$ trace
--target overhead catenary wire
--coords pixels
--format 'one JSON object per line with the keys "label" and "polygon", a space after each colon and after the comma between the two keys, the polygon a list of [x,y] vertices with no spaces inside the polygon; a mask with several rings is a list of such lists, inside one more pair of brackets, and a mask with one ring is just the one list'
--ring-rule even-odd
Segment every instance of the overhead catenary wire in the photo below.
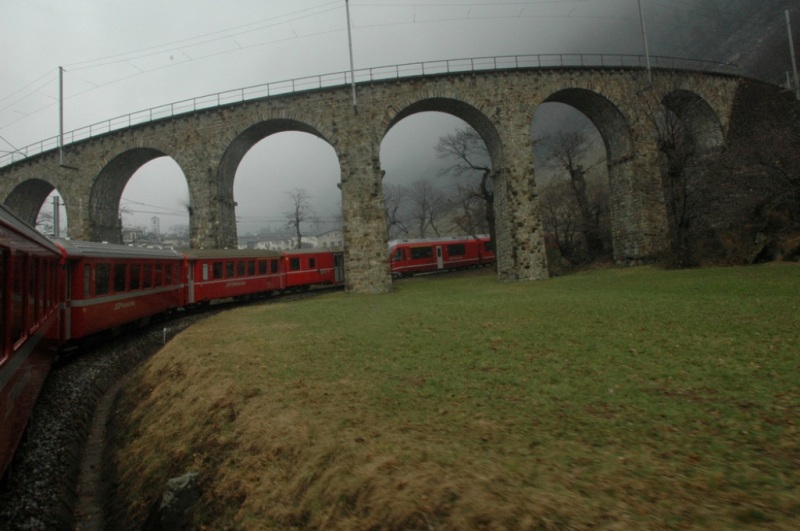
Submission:
{"label": "overhead catenary wire", "polygon": [[[237,26],[139,49],[61,65],[73,75],[80,71],[113,65],[126,64],[141,70],[136,74],[123,76],[105,83],[97,83],[83,76],[77,78],[93,87],[68,97],[75,97],[95,89],[105,87],[144,73],[150,73],[177,66],[188,61],[180,61],[158,67],[143,69],[134,65],[133,61],[167,53],[184,54],[188,49],[213,42],[229,40],[236,45],[235,49],[210,53],[193,58],[199,60],[294,39],[319,36],[344,30],[343,24],[331,29],[278,39],[272,39],[249,45],[243,45],[233,38],[239,36],[314,17],[344,8],[341,1],[335,0],[288,13]],[[494,8],[505,6],[536,6],[573,4],[584,5],[613,2],[615,0],[554,0],[451,2],[433,0],[404,3],[383,3],[372,1],[353,2],[352,6],[383,9],[390,8],[444,7],[455,8],[490,6]],[[476,15],[467,11],[464,15],[443,17],[428,20],[416,19],[414,24],[485,20],[552,18],[627,20],[632,18],[617,15],[603,16],[588,16],[574,15],[567,17],[562,15],[524,14],[520,11],[515,15]],[[0,109],[6,110],[41,90],[41,85],[34,90],[27,90],[33,85],[47,77],[44,84],[49,84],[57,78],[54,72],[48,72],[14,92],[0,98],[1,103],[22,93],[21,98]],[[683,10],[689,9],[706,13],[710,16],[716,12],[712,9],[689,4],[680,0],[648,0],[653,4]],[[363,29],[387,27],[413,23],[407,21],[366,24],[357,27]],[[29,114],[34,114],[43,109],[38,109]]]}
{"label": "overhead catenary wire", "polygon": [[76,71],[143,58],[156,54],[172,51],[179,52],[187,48],[234,37],[280,25],[317,16],[338,9],[340,1],[335,0],[316,6],[302,9],[288,13],[237,26],[161,44],[140,49],[64,65],[67,68]]}

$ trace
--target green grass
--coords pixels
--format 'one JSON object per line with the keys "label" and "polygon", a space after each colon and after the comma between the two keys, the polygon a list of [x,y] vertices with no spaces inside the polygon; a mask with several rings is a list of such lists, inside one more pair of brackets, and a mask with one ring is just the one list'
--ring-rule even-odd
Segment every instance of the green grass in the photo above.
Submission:
{"label": "green grass", "polygon": [[[162,408],[181,408],[179,399],[163,405],[151,391],[170,384],[157,380],[165,366],[190,365],[210,378],[194,388],[184,382],[179,394],[194,405],[199,392],[220,385],[236,414],[219,427],[231,438],[205,472],[210,483],[220,485],[245,470],[259,469],[250,481],[239,483],[238,498],[222,514],[245,527],[441,527],[450,528],[669,527],[724,528],[768,525],[781,530],[800,526],[800,266],[772,265],[762,267],[668,271],[649,268],[605,270],[531,283],[499,284],[490,272],[422,277],[396,283],[394,293],[377,296],[325,295],[314,300],[248,308],[224,315],[184,335],[154,360],[137,385],[152,393],[130,420],[144,444],[164,444],[142,435],[151,415],[171,415]],[[186,457],[168,465],[178,472],[197,461],[189,456],[203,451],[204,437],[188,432]],[[213,528],[229,521],[203,521]]]}

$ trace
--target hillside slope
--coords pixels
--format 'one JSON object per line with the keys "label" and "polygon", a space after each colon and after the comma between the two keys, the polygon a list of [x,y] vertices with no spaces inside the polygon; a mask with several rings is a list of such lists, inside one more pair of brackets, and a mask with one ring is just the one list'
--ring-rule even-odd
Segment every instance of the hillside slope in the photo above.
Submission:
{"label": "hillside slope", "polygon": [[670,25],[671,32],[654,35],[654,47],[656,53],[724,62],[740,65],[744,75],[778,84],[786,83],[786,72],[792,71],[785,10],[790,9],[795,46],[800,45],[800,0],[760,0],[753,2],[730,0],[722,3],[717,0],[697,0],[694,5],[706,16],[696,16],[698,11],[688,11],[676,17]]}

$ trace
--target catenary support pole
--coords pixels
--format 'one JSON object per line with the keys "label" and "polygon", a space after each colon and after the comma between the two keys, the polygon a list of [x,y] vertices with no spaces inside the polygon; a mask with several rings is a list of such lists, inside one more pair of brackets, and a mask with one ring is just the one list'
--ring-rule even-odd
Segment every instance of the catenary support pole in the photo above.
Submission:
{"label": "catenary support pole", "polygon": [[357,104],[356,95],[356,89],[354,75],[354,69],[353,52],[352,39],[351,26],[349,4],[349,0],[345,0],[346,8],[347,21],[348,35],[349,55],[350,61],[350,70],[352,93],[353,106],[355,110]]}
{"label": "catenary support pole", "polygon": [[794,76],[794,84],[796,99],[800,101],[800,80],[798,77],[798,71],[792,33],[790,11],[787,9],[785,13],[787,25],[791,59]]}
{"label": "catenary support pole", "polygon": [[59,213],[60,205],[60,201],[57,195],[52,198],[53,200],[53,231],[55,239],[60,237],[60,211]]}
{"label": "catenary support pole", "polygon": [[59,165],[64,166],[63,148],[64,140],[64,116],[63,93],[63,73],[64,71],[63,67],[59,67],[59,144]]}
{"label": "catenary support pole", "polygon": [[638,5],[640,20],[642,34],[644,46],[647,72],[649,85],[653,86],[652,85],[652,74],[650,61],[649,46],[647,36],[645,23],[643,14],[643,10],[641,0],[636,0],[638,1]]}

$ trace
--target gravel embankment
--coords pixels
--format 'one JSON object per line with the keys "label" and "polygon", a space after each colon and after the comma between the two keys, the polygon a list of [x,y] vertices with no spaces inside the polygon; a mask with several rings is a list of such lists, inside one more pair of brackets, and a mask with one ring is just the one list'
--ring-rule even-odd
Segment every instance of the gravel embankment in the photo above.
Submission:
{"label": "gravel embankment", "polygon": [[74,511],[78,500],[77,485],[82,450],[90,430],[96,406],[106,391],[122,376],[142,360],[156,352],[163,346],[166,326],[166,339],[210,314],[206,313],[154,325],[84,349],[79,354],[55,366],[47,380],[36,406],[26,437],[13,463],[10,479],[0,487],[0,529],[17,530],[73,529],[77,526]]}

